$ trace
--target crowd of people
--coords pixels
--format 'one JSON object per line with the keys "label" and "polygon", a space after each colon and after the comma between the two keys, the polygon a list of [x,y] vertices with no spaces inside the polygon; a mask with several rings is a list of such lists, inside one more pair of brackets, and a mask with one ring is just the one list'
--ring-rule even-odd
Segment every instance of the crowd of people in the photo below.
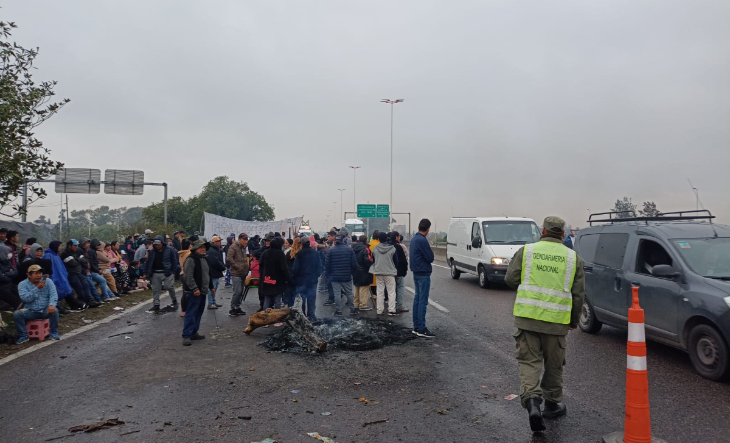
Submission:
{"label": "crowd of people", "polygon": [[[231,317],[246,315],[240,307],[249,289],[258,288],[259,310],[294,306],[296,296],[301,296],[303,313],[312,321],[317,321],[316,302],[318,297],[327,297],[324,306],[334,306],[333,316],[343,316],[346,308],[352,316],[375,309],[378,315],[396,316],[410,310],[403,305],[405,287],[404,280],[409,270],[414,274],[416,297],[413,307],[414,334],[423,337],[434,337],[426,327],[425,318],[430,283],[421,283],[430,277],[433,254],[426,239],[431,223],[424,218],[409,250],[398,232],[374,232],[372,236],[350,236],[345,228],[334,228],[322,239],[318,234],[287,239],[285,233],[269,233],[263,237],[231,234],[225,241],[217,234],[208,241],[197,232],[188,237],[183,231],[174,232],[172,237],[155,236],[149,228],[143,235],[128,236],[123,242],[83,238],[51,242],[46,250],[33,238],[27,238],[22,246],[17,231],[0,229],[0,311],[13,311],[19,344],[29,340],[25,325],[30,320],[49,319],[51,339],[58,340],[58,317],[110,303],[134,291],[151,288],[153,293],[152,312],[181,309],[180,315],[184,318],[183,345],[205,338],[198,331],[204,310],[222,308],[215,297],[221,278],[233,291],[229,311]],[[160,299],[164,289],[168,292],[172,303],[162,309]],[[175,285],[177,279],[183,284],[179,305]]]}

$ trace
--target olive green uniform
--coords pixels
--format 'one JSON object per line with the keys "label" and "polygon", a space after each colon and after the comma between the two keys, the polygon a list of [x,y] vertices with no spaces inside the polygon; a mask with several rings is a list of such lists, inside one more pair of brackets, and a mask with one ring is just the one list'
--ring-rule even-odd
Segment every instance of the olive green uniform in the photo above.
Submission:
{"label": "olive green uniform", "polygon": [[[520,399],[524,408],[526,399],[533,398],[544,399],[559,404],[563,399],[563,382],[562,373],[565,362],[566,336],[570,328],[577,328],[585,293],[585,278],[582,259],[576,255],[576,271],[571,289],[572,305],[569,324],[552,323],[524,317],[515,317],[515,324],[517,331],[513,334],[516,342],[516,357],[519,364],[520,376]],[[515,290],[522,282],[523,246],[511,259],[504,282]],[[540,241],[562,243],[559,239],[544,234]],[[544,375],[540,381],[544,368]]]}

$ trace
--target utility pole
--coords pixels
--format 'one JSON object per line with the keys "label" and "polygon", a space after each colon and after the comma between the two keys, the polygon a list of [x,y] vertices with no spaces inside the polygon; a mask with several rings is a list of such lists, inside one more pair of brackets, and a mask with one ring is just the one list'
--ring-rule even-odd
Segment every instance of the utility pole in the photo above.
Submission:
{"label": "utility pole", "polygon": [[[336,223],[337,218],[340,218],[335,216],[337,212],[336,207],[338,202],[336,201],[332,203],[334,204],[333,211],[333,225],[337,224]],[[334,227],[336,227],[335,225]]]}
{"label": "utility pole", "polygon": [[70,226],[69,211],[68,194],[66,194],[66,212],[67,230],[67,234],[69,240],[71,235],[70,232]]}
{"label": "utility pole", "polygon": [[[402,103],[405,99],[382,99],[381,103],[391,104],[391,120],[390,143],[390,197],[389,210],[392,215],[393,212],[393,134],[394,112],[394,104],[398,103]],[[389,230],[392,226],[392,217],[389,217]]]}
{"label": "utility pole", "polygon": [[340,213],[343,214],[343,224],[344,226],[344,221],[343,204],[343,191],[347,190],[343,188],[338,188],[341,194],[340,203],[341,210]]}
{"label": "utility pole", "polygon": [[357,169],[362,168],[359,166],[349,166],[349,168],[353,169],[354,176],[353,197],[353,210],[355,213],[355,218],[357,218],[357,213],[356,192],[356,173]]}
{"label": "utility pole", "polygon": [[696,198],[696,210],[699,210],[700,204],[699,196],[699,192],[698,188],[694,187],[689,178],[688,181],[691,187],[695,194]]}

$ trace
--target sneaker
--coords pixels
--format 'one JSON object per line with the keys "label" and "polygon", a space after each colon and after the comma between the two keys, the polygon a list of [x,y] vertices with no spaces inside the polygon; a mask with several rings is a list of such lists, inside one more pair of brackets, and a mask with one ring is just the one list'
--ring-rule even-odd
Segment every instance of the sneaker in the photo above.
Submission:
{"label": "sneaker", "polygon": [[409,312],[409,309],[401,307],[399,308],[398,308],[395,310],[399,313]]}
{"label": "sneaker", "polygon": [[237,315],[246,315],[246,312],[244,311],[239,307],[240,308],[236,308]]}
{"label": "sneaker", "polygon": [[197,333],[193,333],[195,334],[191,335],[190,340],[201,340],[205,339],[205,336]]}
{"label": "sneaker", "polygon": [[400,315],[396,312],[388,312],[388,316],[391,317],[396,317]]}
{"label": "sneaker", "polygon": [[191,346],[192,343],[190,338],[183,338],[183,346]]}
{"label": "sneaker", "polygon": [[160,310],[160,309],[159,305],[153,305],[153,306],[150,310],[149,308],[149,312],[159,312]]}
{"label": "sneaker", "polygon": [[435,338],[436,336],[427,329],[423,329],[423,330],[416,331],[416,335],[423,338]]}
{"label": "sneaker", "polygon": [[333,300],[327,300],[324,304],[324,306],[330,306],[335,305],[335,301]]}
{"label": "sneaker", "polygon": [[25,342],[29,341],[29,337],[27,336],[22,336],[17,339],[16,344],[20,345],[21,344],[25,343]]}
{"label": "sneaker", "polygon": [[218,306],[215,304],[212,304],[208,305],[207,309],[218,309]]}
{"label": "sneaker", "polygon": [[374,308],[368,307],[363,307],[365,308],[361,308],[358,310],[363,311],[370,311]]}
{"label": "sneaker", "polygon": [[224,307],[223,306],[223,305],[216,303],[213,304],[218,308]]}
{"label": "sneaker", "polygon": [[336,311],[334,314],[334,316],[343,316],[342,312],[340,311]]}
{"label": "sneaker", "polygon": [[414,329],[410,332],[415,335],[418,336],[418,331],[415,329]]}
{"label": "sneaker", "polygon": [[88,305],[89,308],[97,308],[103,305],[101,303],[96,301],[91,301],[93,302]]}
{"label": "sneaker", "polygon": [[360,312],[360,310],[356,308],[350,311],[350,315],[358,315]]}
{"label": "sneaker", "polygon": [[74,307],[69,309],[70,312],[75,313],[82,312],[86,309],[86,305],[81,306],[83,307]]}
{"label": "sneaker", "polygon": [[176,310],[178,309],[178,305],[177,302],[174,302],[169,305],[168,304],[168,308],[172,310]]}
{"label": "sneaker", "polygon": [[50,333],[49,336],[52,340],[60,340],[60,337],[58,333]]}

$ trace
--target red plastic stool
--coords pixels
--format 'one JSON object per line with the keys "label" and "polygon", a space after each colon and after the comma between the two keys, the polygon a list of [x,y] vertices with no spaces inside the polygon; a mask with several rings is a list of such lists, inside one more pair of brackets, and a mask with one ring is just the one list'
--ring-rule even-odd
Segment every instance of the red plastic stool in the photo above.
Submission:
{"label": "red plastic stool", "polygon": [[49,319],[44,319],[40,320],[32,320],[26,322],[26,327],[28,334],[29,338],[36,338],[40,341],[42,341],[50,334],[50,330]]}

